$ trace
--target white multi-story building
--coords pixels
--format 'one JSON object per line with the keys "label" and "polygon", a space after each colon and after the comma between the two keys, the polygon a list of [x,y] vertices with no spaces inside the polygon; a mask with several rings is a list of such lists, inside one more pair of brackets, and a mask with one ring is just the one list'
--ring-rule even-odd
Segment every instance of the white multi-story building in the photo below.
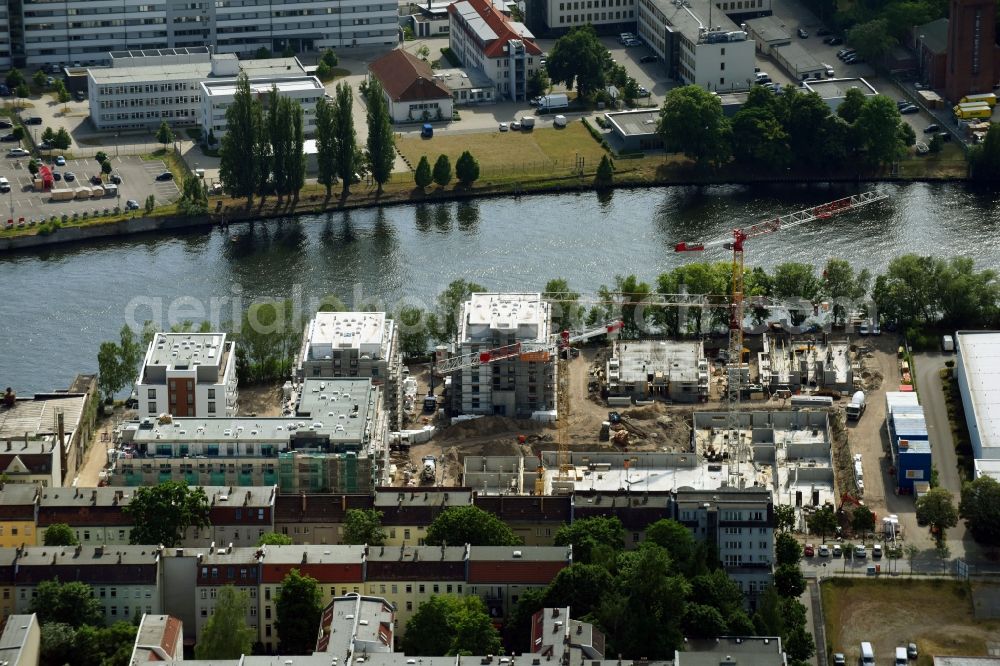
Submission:
{"label": "white multi-story building", "polygon": [[457,346],[457,354],[475,354],[494,349],[505,349],[511,351],[502,360],[467,367],[453,373],[451,390],[452,410],[458,413],[529,417],[535,412],[556,409],[555,360],[546,352],[520,353],[519,343],[548,343],[552,319],[551,304],[543,299],[540,293],[511,294],[475,293],[463,304]]}
{"label": "white multi-story building", "polygon": [[55,3],[39,0],[26,0],[3,8],[0,12],[0,65],[9,57],[15,66],[28,67],[81,64],[85,66],[108,64],[108,52],[115,51],[211,46],[215,52],[249,56],[263,48],[278,54],[288,49],[296,53],[355,47],[394,46],[399,42],[398,12],[396,2],[357,0],[315,0],[267,2],[259,0],[124,0],[112,4],[77,0]]}
{"label": "white multi-story building", "polygon": [[402,365],[396,323],[383,312],[318,312],[305,329],[296,372],[300,379],[317,378],[371,378],[374,385],[383,387],[383,398],[389,418],[389,427],[394,430],[400,429],[401,402],[402,398],[400,377]]}
{"label": "white multi-story building", "polygon": [[590,24],[596,27],[620,25],[623,30],[634,30],[636,23],[636,0],[545,0],[543,14],[547,31],[565,31],[571,28]]}
{"label": "white multi-story building", "polygon": [[662,61],[667,73],[687,84],[693,84],[711,91],[747,90],[754,80],[755,46],[744,30],[730,19],[710,0],[639,0],[637,32]]}
{"label": "white multi-story building", "polygon": [[254,59],[240,61],[234,54],[212,55],[207,47],[119,52],[108,53],[112,67],[88,69],[88,96],[91,120],[98,129],[157,128],[163,120],[175,126],[198,125],[201,118],[201,82],[215,78],[233,79],[242,71],[251,79],[300,77],[305,76],[305,69],[297,58]]}
{"label": "white multi-story building", "polygon": [[[272,89],[276,89],[279,96],[291,98],[299,102],[303,111],[303,131],[305,135],[312,135],[315,131],[315,103],[325,95],[323,84],[314,76],[295,76],[287,78],[271,77],[260,77],[250,81],[251,93],[265,101]],[[212,132],[218,141],[227,133],[226,110],[235,98],[237,87],[237,79],[203,81],[200,85],[201,108],[200,125],[205,136]]]}
{"label": "white multi-story building", "polygon": [[227,340],[225,333],[157,333],[147,351],[136,385],[139,415],[144,419],[166,413],[179,417],[231,417],[237,414],[237,385],[235,343]]}
{"label": "white multi-story building", "polygon": [[467,68],[478,68],[494,83],[498,98],[516,101],[526,101],[526,82],[540,67],[541,49],[535,44],[533,35],[524,24],[511,20],[487,0],[460,0],[449,6],[450,25],[449,44],[452,51]]}

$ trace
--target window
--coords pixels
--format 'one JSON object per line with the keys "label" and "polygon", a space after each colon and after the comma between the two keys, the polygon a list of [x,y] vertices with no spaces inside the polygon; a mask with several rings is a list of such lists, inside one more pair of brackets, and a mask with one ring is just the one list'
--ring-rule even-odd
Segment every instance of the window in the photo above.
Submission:
{"label": "window", "polygon": [[149,388],[147,392],[147,396],[149,400],[155,400],[156,398],[156,389],[152,388]]}
{"label": "window", "polygon": [[210,387],[207,391],[207,397],[210,401],[215,399],[215,389]]}
{"label": "window", "polygon": [[420,584],[419,587],[419,591],[421,594],[425,593],[425,586],[424,584]]}
{"label": "window", "polygon": [[211,414],[215,414],[216,412],[216,404],[214,401],[210,401],[209,403],[208,401],[208,413]]}
{"label": "window", "polygon": [[408,611],[412,611],[413,609],[413,602],[411,601],[407,601],[406,604],[406,610]]}
{"label": "window", "polygon": [[155,402],[149,402],[147,408],[148,406],[148,412],[154,415],[157,411],[157,406]]}

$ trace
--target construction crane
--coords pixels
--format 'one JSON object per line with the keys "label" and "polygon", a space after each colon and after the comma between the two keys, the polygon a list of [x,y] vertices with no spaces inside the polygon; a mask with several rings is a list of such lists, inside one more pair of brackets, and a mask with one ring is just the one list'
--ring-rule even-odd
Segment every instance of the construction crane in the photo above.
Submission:
{"label": "construction crane", "polygon": [[744,293],[744,245],[746,241],[768,234],[852,211],[887,198],[885,194],[875,191],[867,192],[840,199],[803,210],[759,222],[748,227],[733,229],[731,236],[704,243],[693,243],[681,242],[676,244],[675,251],[680,252],[702,251],[714,247],[723,247],[732,250],[732,277],[729,310],[729,336],[727,370],[727,413],[726,428],[730,449],[730,486],[736,486],[740,477],[740,464],[746,453],[740,427],[740,408],[742,396]]}

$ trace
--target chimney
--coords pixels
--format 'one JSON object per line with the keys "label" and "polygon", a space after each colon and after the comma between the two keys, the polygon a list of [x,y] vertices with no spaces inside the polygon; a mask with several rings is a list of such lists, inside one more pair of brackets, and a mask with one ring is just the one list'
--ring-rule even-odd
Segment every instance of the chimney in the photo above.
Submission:
{"label": "chimney", "polygon": [[244,506],[248,505],[251,497],[251,491],[248,490],[245,495]]}
{"label": "chimney", "polygon": [[304,564],[308,563],[307,562],[307,551],[303,551],[301,563]]}
{"label": "chimney", "polygon": [[8,452],[12,450],[12,444],[11,440],[8,439],[7,442],[7,446],[6,451],[8,451]]}
{"label": "chimney", "polygon": [[304,515],[307,509],[307,504],[306,493],[302,491],[301,496],[301,511]]}
{"label": "chimney", "polygon": [[120,552],[118,552],[118,557],[117,561],[119,565],[120,564],[122,563],[122,553]]}
{"label": "chimney", "polygon": [[[59,410],[57,414],[57,424],[58,440],[61,451],[65,451],[65,438],[64,415],[62,410]],[[54,450],[54,443],[53,448]]]}
{"label": "chimney", "polygon": [[23,450],[28,448],[29,444],[29,433],[26,431],[24,435],[24,443],[22,449]]}

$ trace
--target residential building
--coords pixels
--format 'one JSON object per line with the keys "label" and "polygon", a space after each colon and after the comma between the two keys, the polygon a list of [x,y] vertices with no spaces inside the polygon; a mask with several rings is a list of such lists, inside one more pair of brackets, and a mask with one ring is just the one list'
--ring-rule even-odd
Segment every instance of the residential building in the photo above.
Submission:
{"label": "residential building", "polygon": [[825,342],[811,339],[799,340],[780,335],[772,336],[765,334],[763,338],[763,351],[758,354],[758,362],[760,383],[770,391],[783,390],[795,391],[802,387],[818,387],[846,392],[854,390],[854,380],[849,342],[845,340]]}
{"label": "residential building", "polygon": [[401,430],[402,395],[401,388],[402,356],[399,344],[397,323],[382,312],[318,312],[306,327],[296,366],[296,374],[299,380],[314,378],[370,378],[373,384],[381,387],[390,429]]}
{"label": "residential building", "polygon": [[1000,459],[1000,411],[997,407],[1000,403],[1000,337],[1000,331],[958,331],[954,336],[956,360],[954,369],[963,403],[964,412],[975,459]]}
{"label": "residential building", "polygon": [[[548,350],[552,323],[551,304],[543,299],[540,293],[509,294],[477,293],[463,304],[458,328],[457,355],[473,358],[489,350],[501,350],[494,355],[502,359],[493,362],[472,364],[453,373],[450,393],[452,413],[495,415],[526,418],[537,412],[556,409],[555,364]],[[527,347],[532,344],[540,347],[539,351],[528,352]]]}
{"label": "residential building", "polygon": [[575,620],[570,617],[570,606],[561,608],[545,608],[533,614],[531,624],[531,652],[559,664],[584,664],[588,660],[602,660],[604,656],[605,642],[604,635],[590,623]]}
{"label": "residential building", "polygon": [[945,89],[946,97],[956,104],[964,95],[991,92],[998,79],[1000,50],[996,43],[996,5],[986,0],[951,0],[949,11]]}
{"label": "residential building", "polygon": [[0,548],[0,609],[1,613],[0,621],[6,620],[11,615],[17,612],[17,596],[14,577],[21,548]]}
{"label": "residential building", "polygon": [[238,412],[235,342],[227,341],[225,333],[156,333],[145,355],[136,385],[136,393],[140,418],[152,418],[164,414],[180,417],[234,417]]}
{"label": "residential building", "polygon": [[47,436],[43,439],[15,441],[7,440],[5,444],[0,444],[0,473],[6,475],[8,483],[36,484],[45,487],[61,487],[63,480],[62,465],[64,456],[58,441],[54,436]]}
{"label": "residential building", "polygon": [[149,419],[126,425],[121,436],[125,457],[117,459],[110,473],[111,483],[119,485],[153,485],[163,480],[184,479],[191,485],[278,485],[282,492],[368,492],[388,481],[388,427],[379,389],[368,379],[342,379],[303,381],[294,415],[283,417],[251,418],[181,418]]}
{"label": "residential building", "polygon": [[[269,94],[275,90],[279,97],[289,98],[299,103],[303,112],[303,132],[307,137],[315,134],[315,103],[324,97],[325,89],[322,83],[314,76],[296,76],[286,77],[257,77],[250,82],[251,93],[267,107]],[[228,132],[226,109],[233,103],[237,90],[237,79],[201,81],[199,95],[201,99],[200,126],[206,136],[211,132],[219,141]]]}
{"label": "residential building", "polygon": [[607,364],[606,371],[609,397],[625,397],[643,400],[654,398],[668,399],[674,402],[704,402],[708,400],[710,371],[702,341],[618,341],[613,342],[612,355]]}
{"label": "residential building", "polygon": [[137,666],[144,663],[153,662],[182,661],[184,649],[183,624],[179,619],[167,615],[157,614],[144,614],[139,625],[131,657],[129,664]]}
{"label": "residential building", "polygon": [[484,601],[490,616],[501,622],[507,618],[525,592],[546,587],[561,571],[573,563],[572,547],[540,547],[520,546],[516,547],[470,546],[469,551],[465,594],[479,595]]}
{"label": "residential building", "polygon": [[[620,491],[608,492],[596,490],[579,490],[569,497],[574,521],[594,517],[617,518],[625,528],[626,548],[635,548],[644,541],[646,529],[651,525],[662,519],[674,519],[676,499],[673,492],[659,490],[645,491],[640,494]],[[547,497],[547,501],[555,499]]]}
{"label": "residential building", "polygon": [[556,532],[564,525],[569,524],[573,518],[573,504],[570,496],[558,496],[510,495],[500,494],[496,495],[478,494],[473,499],[474,505],[497,516],[501,520],[517,535],[521,538],[526,546],[553,546]]}
{"label": "residential building", "polygon": [[208,487],[204,488],[210,504],[209,513],[209,527],[201,530],[190,529],[183,542],[185,546],[206,546],[212,544],[222,545],[231,544],[235,546],[246,547],[256,546],[263,535],[274,531],[275,502],[277,493],[277,485],[265,486],[237,487]]}
{"label": "residential building", "polygon": [[40,655],[40,625],[35,613],[7,616],[0,637],[0,664],[7,666],[38,666]]}
{"label": "residential building", "polygon": [[[95,431],[96,415],[99,400],[96,393],[96,376],[78,375],[68,390],[34,394],[30,397],[19,398],[14,397],[10,406],[0,402],[0,453],[6,448],[16,450],[25,439],[58,443],[58,464],[60,475],[56,479],[51,470],[38,475],[50,486],[61,486],[64,478],[75,476],[78,465],[82,459]],[[8,478],[14,482],[25,482],[28,478],[22,473],[16,477],[8,473]],[[0,455],[0,473],[11,460],[4,462]],[[55,470],[55,461],[51,461],[50,469]]]}
{"label": "residential building", "polygon": [[57,579],[62,583],[78,581],[90,585],[103,610],[105,621],[110,624],[120,620],[128,621],[145,613],[160,613],[160,549],[156,546],[101,546],[81,547],[31,547],[19,549],[13,579],[16,592],[16,613],[27,612],[40,582]]}
{"label": "residential building", "polygon": [[275,531],[291,538],[295,545],[325,544],[338,544],[342,542],[343,534],[343,525],[347,511],[351,509],[371,509],[373,504],[372,494],[349,494],[335,495],[312,493],[278,494],[275,506]]}
{"label": "residential building", "polygon": [[[191,553],[180,549],[175,557],[165,557],[165,572],[171,582],[180,577],[172,575],[174,570],[179,574],[187,574],[180,565],[193,562],[197,570],[190,586],[186,591],[193,601],[188,627],[193,629],[193,638],[197,638],[214,611],[219,590],[222,586],[230,585],[248,598],[245,619],[247,626],[260,636],[259,621],[260,601],[260,560],[267,548],[235,548],[227,545],[221,548],[211,549],[206,553]],[[188,605],[169,605],[165,610],[183,620],[186,614],[181,609]],[[268,631],[273,634],[273,628]]]}
{"label": "residential building", "polygon": [[[666,0],[638,0],[637,33],[659,58],[668,74],[686,84],[693,84],[711,91],[747,90],[754,79],[755,45],[744,30],[713,5],[712,0],[687,0],[683,3]],[[760,4],[765,0],[748,0]]]}
{"label": "residential building", "polygon": [[440,513],[451,507],[469,506],[473,504],[473,494],[468,488],[448,487],[424,487],[422,488],[383,488],[376,491],[374,495],[373,509],[382,512],[382,524],[386,534],[386,547],[423,545],[427,528]]}
{"label": "residential building", "polygon": [[107,54],[112,51],[165,49],[210,46],[215,53],[231,53],[247,57],[264,48],[278,54],[288,49],[297,54],[324,50],[358,47],[391,47],[398,43],[397,5],[385,2],[369,3],[353,0],[334,3],[330,0],[308,0],[300,3],[282,2],[269,4],[256,1],[235,4],[170,0],[149,4],[128,0],[113,7],[95,7],[84,0],[72,0],[50,9],[38,10],[32,2],[8,6],[4,32],[5,42],[0,42],[0,58],[9,57],[13,66],[31,69],[43,66],[81,64],[88,66],[108,64]]}
{"label": "residential building", "polygon": [[479,68],[496,85],[496,98],[514,101],[527,101],[526,88],[528,79],[540,68],[541,49],[534,43],[534,37],[527,27],[505,15],[487,0],[459,0],[449,5],[449,47],[466,68]]}
{"label": "residential building", "polygon": [[453,104],[452,93],[436,76],[428,63],[401,48],[390,51],[369,64],[369,75],[378,81],[382,86],[392,122],[400,123],[452,119]]}
{"label": "residential building", "polygon": [[42,539],[37,532],[37,522],[39,497],[42,493],[41,487],[35,484],[7,483],[0,486],[0,547],[19,547],[23,545],[33,546]]}
{"label": "residential building", "polygon": [[780,637],[753,636],[749,637],[726,636],[715,639],[693,639],[685,638],[683,650],[675,651],[673,666],[719,666],[723,663],[727,666],[786,666],[788,661],[783,649]]}
{"label": "residential building", "polygon": [[68,488],[46,489],[40,494],[37,519],[38,545],[43,544],[45,531],[53,524],[66,524],[73,530],[79,543],[88,548],[101,545],[122,546],[129,544],[131,531],[134,521],[124,510],[130,501],[134,489],[109,487],[87,488]]}
{"label": "residential building", "polygon": [[222,78],[231,79],[243,72],[253,81],[259,78],[285,78],[305,75],[305,69],[296,57],[284,58],[238,60],[234,54],[213,54],[209,48],[203,47],[116,52],[108,53],[111,66],[87,69],[89,107],[91,120],[99,130],[140,129],[157,129],[164,120],[174,126],[197,126],[201,119],[201,81]]}
{"label": "residential building", "polygon": [[394,647],[393,639],[395,623],[393,607],[383,598],[350,594],[345,596],[336,597],[325,607],[321,616],[316,652],[333,655],[333,659],[343,659],[345,663],[349,663],[353,655],[392,654]]}
{"label": "residential building", "polygon": [[464,546],[370,546],[366,560],[366,576],[364,590],[366,594],[383,597],[395,608],[396,631],[399,636],[405,634],[407,624],[421,604],[429,600],[431,596],[445,594],[465,595],[468,560],[468,548]]}

